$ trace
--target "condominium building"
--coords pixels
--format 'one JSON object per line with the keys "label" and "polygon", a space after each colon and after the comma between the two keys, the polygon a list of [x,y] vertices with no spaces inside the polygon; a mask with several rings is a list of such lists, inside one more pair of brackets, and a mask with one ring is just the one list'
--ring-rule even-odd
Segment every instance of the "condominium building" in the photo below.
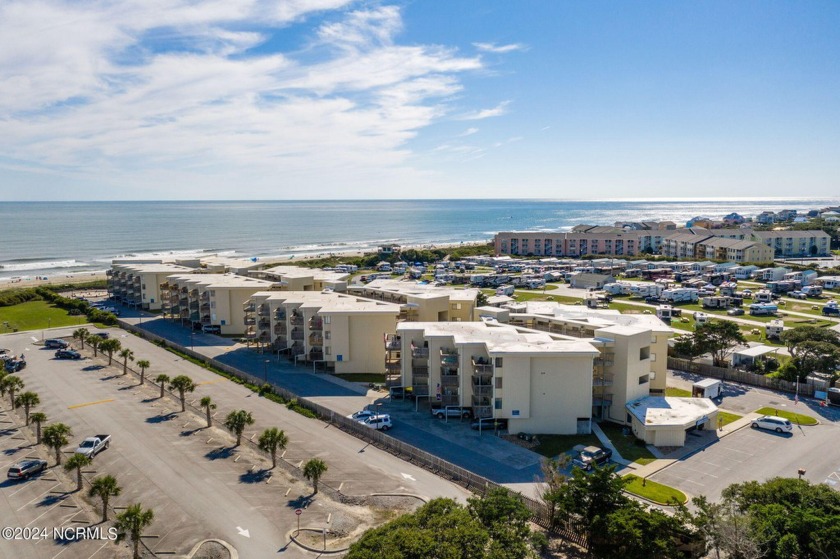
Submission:
{"label": "condominium building", "polygon": [[381,345],[384,334],[394,331],[400,311],[399,305],[373,301],[335,292],[287,291],[256,292],[243,303],[245,335],[277,352],[288,355],[297,362],[303,361],[323,365],[325,369],[340,373],[382,373]]}
{"label": "condominium building", "polygon": [[478,322],[464,323],[442,322],[400,322],[396,328],[396,333],[386,338],[386,348],[399,348],[397,361],[404,386],[412,389],[414,396],[437,406],[466,406],[472,408],[475,417],[507,418],[509,432],[572,434],[589,433],[591,429],[593,362],[600,352],[586,340],[568,339],[561,340],[546,333],[524,331],[511,326]]}
{"label": "condominium building", "polygon": [[346,273],[305,267],[283,265],[261,270],[251,271],[251,276],[276,282],[283,291],[315,291],[319,292],[327,289],[338,292],[345,292],[350,275]]}
{"label": "condominium building", "polygon": [[500,232],[495,235],[494,242],[496,254],[503,255],[574,257],[589,255],[633,256],[648,252],[659,252],[663,236],[667,234],[668,230],[636,230],[603,226],[577,226],[572,232],[546,232],[518,231]]}
{"label": "condominium building", "polygon": [[203,274],[192,273],[170,275],[161,283],[160,288],[163,299],[162,308],[164,315],[179,320],[193,328],[208,326],[217,326],[221,334],[240,335],[245,334],[243,303],[249,299],[254,293],[279,288],[274,282],[232,274]]}
{"label": "condominium building", "polygon": [[196,271],[192,268],[174,264],[157,262],[119,261],[115,260],[112,264],[112,268],[106,271],[108,294],[124,304],[150,310],[160,310],[164,294],[168,299],[169,293],[161,293],[160,286],[169,275],[179,273],[190,273]]}
{"label": "condominium building", "polygon": [[796,257],[829,256],[831,236],[823,230],[774,230],[772,231],[755,231],[754,235],[774,251],[775,257]]}
{"label": "condominium building", "polygon": [[480,291],[472,288],[456,289],[451,287],[388,279],[378,279],[364,285],[352,285],[347,289],[350,294],[378,301],[388,302],[401,305],[400,320],[420,322],[472,321],[477,298]]}

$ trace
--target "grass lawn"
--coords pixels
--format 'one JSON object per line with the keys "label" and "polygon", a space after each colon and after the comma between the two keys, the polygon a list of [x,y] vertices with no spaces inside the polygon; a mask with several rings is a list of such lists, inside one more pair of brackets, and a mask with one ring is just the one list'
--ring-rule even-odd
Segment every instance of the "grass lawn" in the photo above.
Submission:
{"label": "grass lawn", "polygon": [[691,391],[683,389],[672,387],[666,387],[665,395],[672,397],[691,397]]}
{"label": "grass lawn", "polygon": [[621,456],[627,460],[643,464],[654,460],[655,458],[641,442],[637,443],[637,438],[631,433],[624,436],[624,426],[608,422],[603,422],[598,424],[616,448]]}
{"label": "grass lawn", "polygon": [[771,407],[764,407],[757,410],[755,413],[771,416],[776,416],[788,419],[794,423],[802,425],[815,425],[818,423],[816,419],[812,417]]}
{"label": "grass lawn", "polygon": [[45,301],[32,301],[7,307],[0,307],[0,333],[7,333],[15,331],[38,330],[54,327],[72,326],[83,324],[88,321],[84,315],[76,316],[71,316],[64,310],[51,305]]}
{"label": "grass lawn", "polygon": [[601,446],[599,439],[593,434],[589,435],[538,435],[539,445],[531,450],[547,457],[552,458],[571,450],[577,445],[592,446]]}
{"label": "grass lawn", "polygon": [[656,503],[665,505],[672,504],[673,500],[683,504],[687,502],[687,498],[685,494],[674,488],[649,480],[646,481],[634,475],[630,474],[624,477],[630,481],[624,489],[630,493],[647,499]]}
{"label": "grass lawn", "polygon": [[351,382],[372,383],[385,383],[386,379],[386,375],[384,373],[380,374],[374,373],[360,373],[358,374],[348,373],[333,375],[337,377]]}
{"label": "grass lawn", "polygon": [[736,414],[731,413],[722,411],[718,411],[718,421],[721,426],[729,424],[737,420],[742,418],[743,416]]}

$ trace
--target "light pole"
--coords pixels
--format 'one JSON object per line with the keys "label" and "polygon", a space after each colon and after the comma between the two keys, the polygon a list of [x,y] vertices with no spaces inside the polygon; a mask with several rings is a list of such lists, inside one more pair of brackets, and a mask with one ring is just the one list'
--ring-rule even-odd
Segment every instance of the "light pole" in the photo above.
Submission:
{"label": "light pole", "polygon": [[194,351],[194,331],[192,328],[190,331],[190,336],[191,350]]}
{"label": "light pole", "polygon": [[264,360],[264,382],[267,383],[267,373],[268,365],[270,361],[271,360],[268,359]]}

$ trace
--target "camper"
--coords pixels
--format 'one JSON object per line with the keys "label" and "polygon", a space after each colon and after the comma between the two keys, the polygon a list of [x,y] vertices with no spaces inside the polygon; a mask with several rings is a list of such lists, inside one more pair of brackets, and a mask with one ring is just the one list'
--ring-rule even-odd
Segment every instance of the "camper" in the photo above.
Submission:
{"label": "camper", "polygon": [[700,381],[695,382],[692,387],[692,397],[697,398],[706,398],[715,399],[722,396],[723,386],[721,381],[716,379],[705,379]]}
{"label": "camper", "polygon": [[633,296],[645,298],[650,297],[655,298],[659,298],[664,290],[664,287],[660,284],[653,283],[655,284],[637,284],[632,286],[630,292]]}
{"label": "camper", "polygon": [[773,299],[772,294],[769,290],[765,289],[761,289],[753,294],[753,303],[772,303]]}
{"label": "camper", "polygon": [[714,309],[723,310],[729,308],[731,305],[731,301],[730,297],[726,296],[710,296],[702,298],[702,307],[705,309]]}
{"label": "camper", "polygon": [[633,286],[631,284],[624,282],[615,282],[604,285],[603,290],[607,293],[613,295],[626,295],[632,293]]}
{"label": "camper", "polygon": [[595,309],[603,308],[604,309],[609,308],[608,304],[610,300],[609,296],[601,294],[590,293],[586,298],[585,303],[588,308]]}
{"label": "camper", "polygon": [[768,340],[773,339],[780,339],[781,334],[784,330],[784,324],[783,320],[779,319],[775,319],[766,324],[765,331],[765,335]]}
{"label": "camper", "polygon": [[704,325],[709,322],[709,317],[707,314],[697,311],[699,312],[694,312],[693,317],[695,321],[695,327]]}
{"label": "camper", "polygon": [[776,314],[778,310],[777,305],[773,304],[767,304],[755,303],[750,305],[749,310],[750,314],[756,316],[771,316]]}
{"label": "camper", "polygon": [[656,316],[661,320],[666,323],[670,323],[672,319],[673,315],[673,308],[669,305],[662,305],[656,308]]}
{"label": "camper", "polygon": [[675,288],[673,289],[667,289],[662,292],[660,298],[663,300],[673,303],[685,303],[696,302],[699,298],[697,289],[689,288]]}
{"label": "camper", "polygon": [[515,289],[513,285],[506,284],[501,286],[496,289],[495,294],[497,296],[512,296]]}
{"label": "camper", "polygon": [[808,297],[817,298],[821,296],[823,292],[823,287],[818,285],[809,285],[802,288],[801,291],[803,293]]}

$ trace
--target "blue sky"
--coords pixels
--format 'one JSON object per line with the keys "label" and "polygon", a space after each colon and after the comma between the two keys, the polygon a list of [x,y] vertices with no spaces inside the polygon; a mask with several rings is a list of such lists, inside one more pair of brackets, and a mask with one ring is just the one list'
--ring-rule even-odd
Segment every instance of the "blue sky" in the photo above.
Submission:
{"label": "blue sky", "polygon": [[840,190],[840,6],[835,2],[587,2],[462,0],[382,2],[339,0],[306,0],[26,1],[6,0],[0,8],[0,196],[7,200],[152,199],[514,198],[729,197],[837,196]]}

